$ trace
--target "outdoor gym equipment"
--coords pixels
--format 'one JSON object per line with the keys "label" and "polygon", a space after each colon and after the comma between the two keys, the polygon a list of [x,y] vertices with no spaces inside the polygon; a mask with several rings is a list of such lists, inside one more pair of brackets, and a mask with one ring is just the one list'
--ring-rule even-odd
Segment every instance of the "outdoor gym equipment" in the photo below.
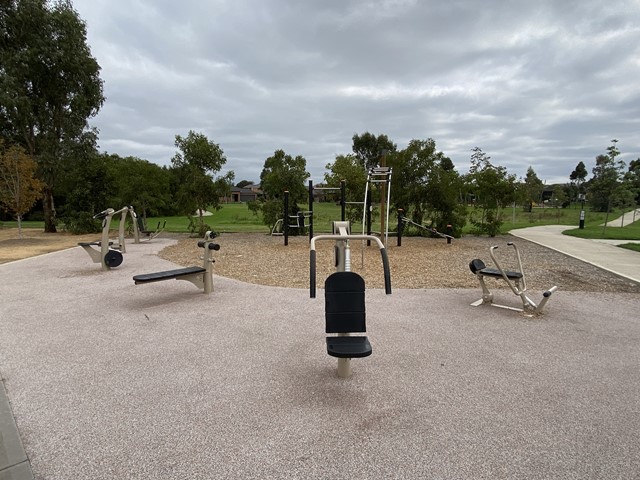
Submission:
{"label": "outdoor gym equipment", "polygon": [[[490,249],[490,255],[492,260],[497,268],[487,268],[484,262],[479,259],[472,260],[469,265],[471,272],[475,274],[479,281],[483,293],[482,298],[472,303],[471,306],[478,306],[484,304],[489,304],[495,307],[503,308],[522,312],[530,316],[540,314],[553,293],[558,289],[556,285],[543,293],[543,297],[538,305],[526,295],[527,288],[525,276],[519,251],[516,245],[512,241],[506,244],[513,247],[516,255],[519,271],[509,271],[502,268],[496,257],[495,252],[499,246],[492,246]],[[510,288],[516,296],[520,297],[523,307],[519,308],[496,304],[493,301],[493,295],[487,287],[484,278],[486,277],[502,279],[507,282]]]}
{"label": "outdoor gym equipment", "polygon": [[203,240],[198,241],[197,246],[204,249],[203,262],[203,267],[195,266],[134,276],[133,279],[136,285],[156,282],[173,279],[189,281],[197,287],[203,289],[205,294],[210,294],[213,290],[213,284],[212,265],[215,261],[211,253],[220,249],[219,245],[212,241],[218,236],[214,231],[207,231]]}
{"label": "outdoor gym equipment", "polygon": [[[402,237],[404,230],[405,225],[409,224],[421,229],[427,231],[433,235],[438,236],[447,240],[447,244],[451,244],[454,237],[448,234],[441,233],[433,227],[429,227],[416,223],[404,216],[404,209],[398,209],[398,215],[397,246],[401,246]],[[449,224],[448,229],[452,228]]]}
{"label": "outdoor gym equipment", "polygon": [[138,217],[132,207],[130,207],[133,220],[133,224],[134,232],[135,244],[140,243],[140,234],[144,234],[147,238],[145,240],[149,241],[155,238],[163,232],[166,226],[166,219],[161,227],[161,222],[158,223],[156,230],[148,230],[145,226],[143,217]]}
{"label": "outdoor gym equipment", "polygon": [[288,215],[289,207],[289,191],[284,191],[283,212],[283,218],[277,220],[272,230],[271,235],[274,236],[284,236],[284,245],[288,247],[289,229],[294,228],[302,229],[306,227],[305,223],[305,219],[310,217],[313,212],[303,211],[298,212],[297,215]]}
{"label": "outdoor gym equipment", "polygon": [[[381,184],[383,188],[381,195],[381,207],[387,211],[381,213],[381,218],[382,222],[380,236],[384,236],[384,245],[387,245],[389,230],[389,212],[391,188],[392,167],[380,166],[369,169],[365,191],[363,217],[362,222],[364,235],[366,230],[367,235],[371,235],[371,218],[373,209],[370,191],[372,184]],[[384,197],[386,190],[386,202]],[[368,240],[367,245],[371,244]],[[386,209],[384,208],[386,203]]]}
{"label": "outdoor gym equipment", "polygon": [[[314,192],[319,191],[340,192],[341,221],[345,221],[346,217],[346,204],[351,203],[363,203],[361,202],[346,202],[346,182],[342,180],[339,187],[316,187],[310,179],[308,185],[308,191],[309,207],[307,211],[301,211],[296,215],[288,215],[289,209],[289,191],[284,191],[284,199],[283,218],[277,220],[272,230],[271,235],[284,235],[284,245],[288,247],[289,233],[289,229],[294,228],[301,229],[308,228],[309,240],[313,239],[314,233]],[[289,222],[284,222],[285,217],[289,219]]]}
{"label": "outdoor gym equipment", "polygon": [[309,240],[311,241],[314,235],[314,218],[313,216],[315,191],[332,192],[340,192],[340,199],[339,203],[341,208],[341,214],[340,221],[346,221],[346,204],[351,202],[346,202],[346,180],[341,180],[339,187],[320,187],[314,186],[312,180],[309,180],[308,184],[309,194],[308,192],[309,204],[309,222],[308,226],[309,230]]}
{"label": "outdoor gym equipment", "polygon": [[[92,259],[94,263],[101,263],[103,272],[119,266],[123,260],[122,253],[126,253],[126,249],[124,237],[124,226],[127,213],[133,212],[133,207],[126,206],[116,212],[113,208],[109,208],[93,216],[94,219],[102,219],[102,235],[100,241],[78,243],[89,255]],[[114,243],[109,241],[109,230],[112,217],[121,212],[121,217],[119,231],[119,244],[117,249],[109,247]],[[101,248],[99,249],[92,248],[96,246]]]}
{"label": "outdoor gym equipment", "polygon": [[316,242],[326,240],[334,240],[336,244],[334,249],[336,271],[325,280],[325,333],[338,335],[326,337],[327,353],[331,356],[338,358],[338,377],[347,378],[351,376],[351,358],[361,358],[371,355],[372,348],[367,336],[352,335],[352,333],[366,333],[365,292],[365,283],[363,278],[351,270],[350,251],[349,240],[370,240],[376,242],[380,249],[384,272],[385,290],[386,294],[391,294],[391,283],[389,263],[385,247],[379,238],[371,235],[351,235],[349,222],[333,222],[334,235],[319,235],[311,239],[310,246],[310,298],[316,298]]}

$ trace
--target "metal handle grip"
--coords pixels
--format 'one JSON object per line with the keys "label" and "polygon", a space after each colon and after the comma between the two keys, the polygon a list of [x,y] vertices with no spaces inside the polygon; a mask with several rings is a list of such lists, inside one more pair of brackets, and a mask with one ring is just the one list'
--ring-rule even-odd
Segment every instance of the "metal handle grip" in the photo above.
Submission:
{"label": "metal handle grip", "polygon": [[316,298],[316,250],[310,250],[310,298]]}

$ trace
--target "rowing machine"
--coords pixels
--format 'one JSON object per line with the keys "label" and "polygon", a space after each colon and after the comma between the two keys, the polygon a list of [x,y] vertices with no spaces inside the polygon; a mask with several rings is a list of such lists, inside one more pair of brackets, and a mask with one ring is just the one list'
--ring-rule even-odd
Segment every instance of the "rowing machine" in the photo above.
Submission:
{"label": "rowing machine", "polygon": [[[472,303],[471,306],[478,306],[484,304],[489,304],[495,307],[503,308],[518,311],[530,316],[540,314],[545,305],[553,293],[558,289],[556,285],[543,293],[543,297],[538,305],[526,295],[527,288],[525,276],[519,251],[516,245],[512,241],[506,244],[514,248],[517,260],[519,271],[509,271],[502,268],[496,257],[495,252],[499,246],[491,246],[489,255],[497,268],[487,268],[484,262],[479,259],[472,260],[469,265],[471,271],[478,279],[483,293],[482,298]],[[508,285],[515,295],[521,299],[523,308],[519,308],[497,304],[493,302],[494,296],[489,290],[485,282],[485,277],[503,279]]]}

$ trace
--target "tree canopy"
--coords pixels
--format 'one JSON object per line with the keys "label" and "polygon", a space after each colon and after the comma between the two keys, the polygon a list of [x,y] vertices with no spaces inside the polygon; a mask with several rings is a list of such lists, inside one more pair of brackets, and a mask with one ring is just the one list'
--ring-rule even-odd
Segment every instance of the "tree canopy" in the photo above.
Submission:
{"label": "tree canopy", "polygon": [[23,215],[29,211],[37,200],[42,197],[42,182],[35,177],[36,163],[30,156],[26,154],[23,148],[15,145],[5,149],[4,144],[0,139],[0,206],[16,217],[18,221],[19,238],[22,238],[21,222]]}
{"label": "tree canopy", "polygon": [[594,211],[606,212],[610,208],[614,192],[619,185],[624,173],[625,165],[623,161],[615,160],[621,154],[617,147],[617,141],[615,138],[607,149],[607,154],[601,154],[596,157],[596,163],[592,170],[593,177],[589,183],[588,196],[590,205]]}
{"label": "tree canopy", "polygon": [[5,137],[24,146],[40,165],[40,178],[45,182],[44,197],[45,231],[54,232],[56,223],[53,196],[58,175],[65,161],[74,161],[68,156],[74,143],[87,141],[88,119],[97,114],[104,101],[99,63],[92,56],[87,42],[85,24],[68,1],[50,2],[46,0],[8,0],[0,4],[0,30],[1,34],[0,63],[3,67],[0,71],[0,127]]}
{"label": "tree canopy", "polygon": [[214,178],[215,174],[220,171],[226,162],[226,158],[220,146],[211,141],[203,134],[190,131],[186,137],[175,135],[175,146],[179,149],[171,160],[179,179],[176,194],[179,207],[183,213],[189,215],[198,209],[201,231],[204,227],[203,212],[208,208],[219,208],[219,199],[230,192],[234,175],[232,171],[222,177]]}
{"label": "tree canopy", "polygon": [[[325,166],[326,171],[324,175],[325,184],[330,187],[338,187],[343,179],[346,183],[345,189],[346,200],[352,202],[363,202],[367,178],[367,173],[354,153],[345,155],[338,155],[333,163],[330,163]],[[349,220],[353,222],[358,222],[362,220],[363,212],[363,206],[355,204],[348,204],[346,210],[346,214]]]}
{"label": "tree canopy", "polygon": [[367,170],[380,165],[381,158],[385,155],[395,152],[398,148],[386,135],[382,134],[377,136],[369,132],[361,134],[354,134],[352,138],[352,150],[362,167]]}
{"label": "tree canopy", "polygon": [[53,199],[56,183],[65,155],[73,149],[69,146],[81,140],[88,127],[88,119],[97,114],[104,101],[102,81],[99,76],[100,68],[96,59],[92,57],[86,38],[86,26],[68,1],[50,2],[46,0],[8,0],[0,3],[0,104],[0,128],[4,137],[23,146],[38,161],[40,178],[45,182],[44,197],[45,231],[55,232],[55,209]]}
{"label": "tree canopy", "polygon": [[284,191],[289,191],[289,215],[297,215],[299,203],[305,203],[307,195],[307,189],[304,185],[310,174],[306,170],[306,159],[300,155],[293,157],[280,149],[275,151],[273,155],[266,159],[260,176],[261,188],[264,194],[264,201],[261,206],[263,222],[272,227],[281,216],[284,209],[283,202]]}
{"label": "tree canopy", "polygon": [[478,146],[472,149],[470,172],[465,177],[468,191],[475,197],[474,207],[480,212],[480,218],[475,218],[470,221],[476,228],[477,233],[485,233],[494,237],[499,231],[502,224],[502,210],[516,200],[517,190],[516,176],[508,173],[506,167],[493,165],[490,161],[490,157],[483,152]]}

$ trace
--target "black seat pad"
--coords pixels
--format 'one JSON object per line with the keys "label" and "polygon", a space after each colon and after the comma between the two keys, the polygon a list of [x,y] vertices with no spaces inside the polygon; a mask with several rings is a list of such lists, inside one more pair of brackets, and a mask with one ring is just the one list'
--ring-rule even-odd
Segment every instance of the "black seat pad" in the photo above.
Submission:
{"label": "black seat pad", "polygon": [[367,337],[363,336],[356,336],[352,337],[348,336],[344,336],[340,337],[326,337],[327,347],[327,353],[331,356],[341,358],[360,358],[368,356],[372,354],[372,347]]}
{"label": "black seat pad", "polygon": [[202,267],[187,267],[187,268],[164,271],[146,274],[137,275],[133,277],[135,284],[147,283],[160,281],[177,278],[183,276],[204,273],[206,270]]}
{"label": "black seat pad", "polygon": [[[485,268],[481,270],[480,269],[479,273],[486,276],[503,278],[500,270],[491,268]],[[506,277],[512,280],[521,279],[523,275],[521,272],[509,271],[505,271]]]}

